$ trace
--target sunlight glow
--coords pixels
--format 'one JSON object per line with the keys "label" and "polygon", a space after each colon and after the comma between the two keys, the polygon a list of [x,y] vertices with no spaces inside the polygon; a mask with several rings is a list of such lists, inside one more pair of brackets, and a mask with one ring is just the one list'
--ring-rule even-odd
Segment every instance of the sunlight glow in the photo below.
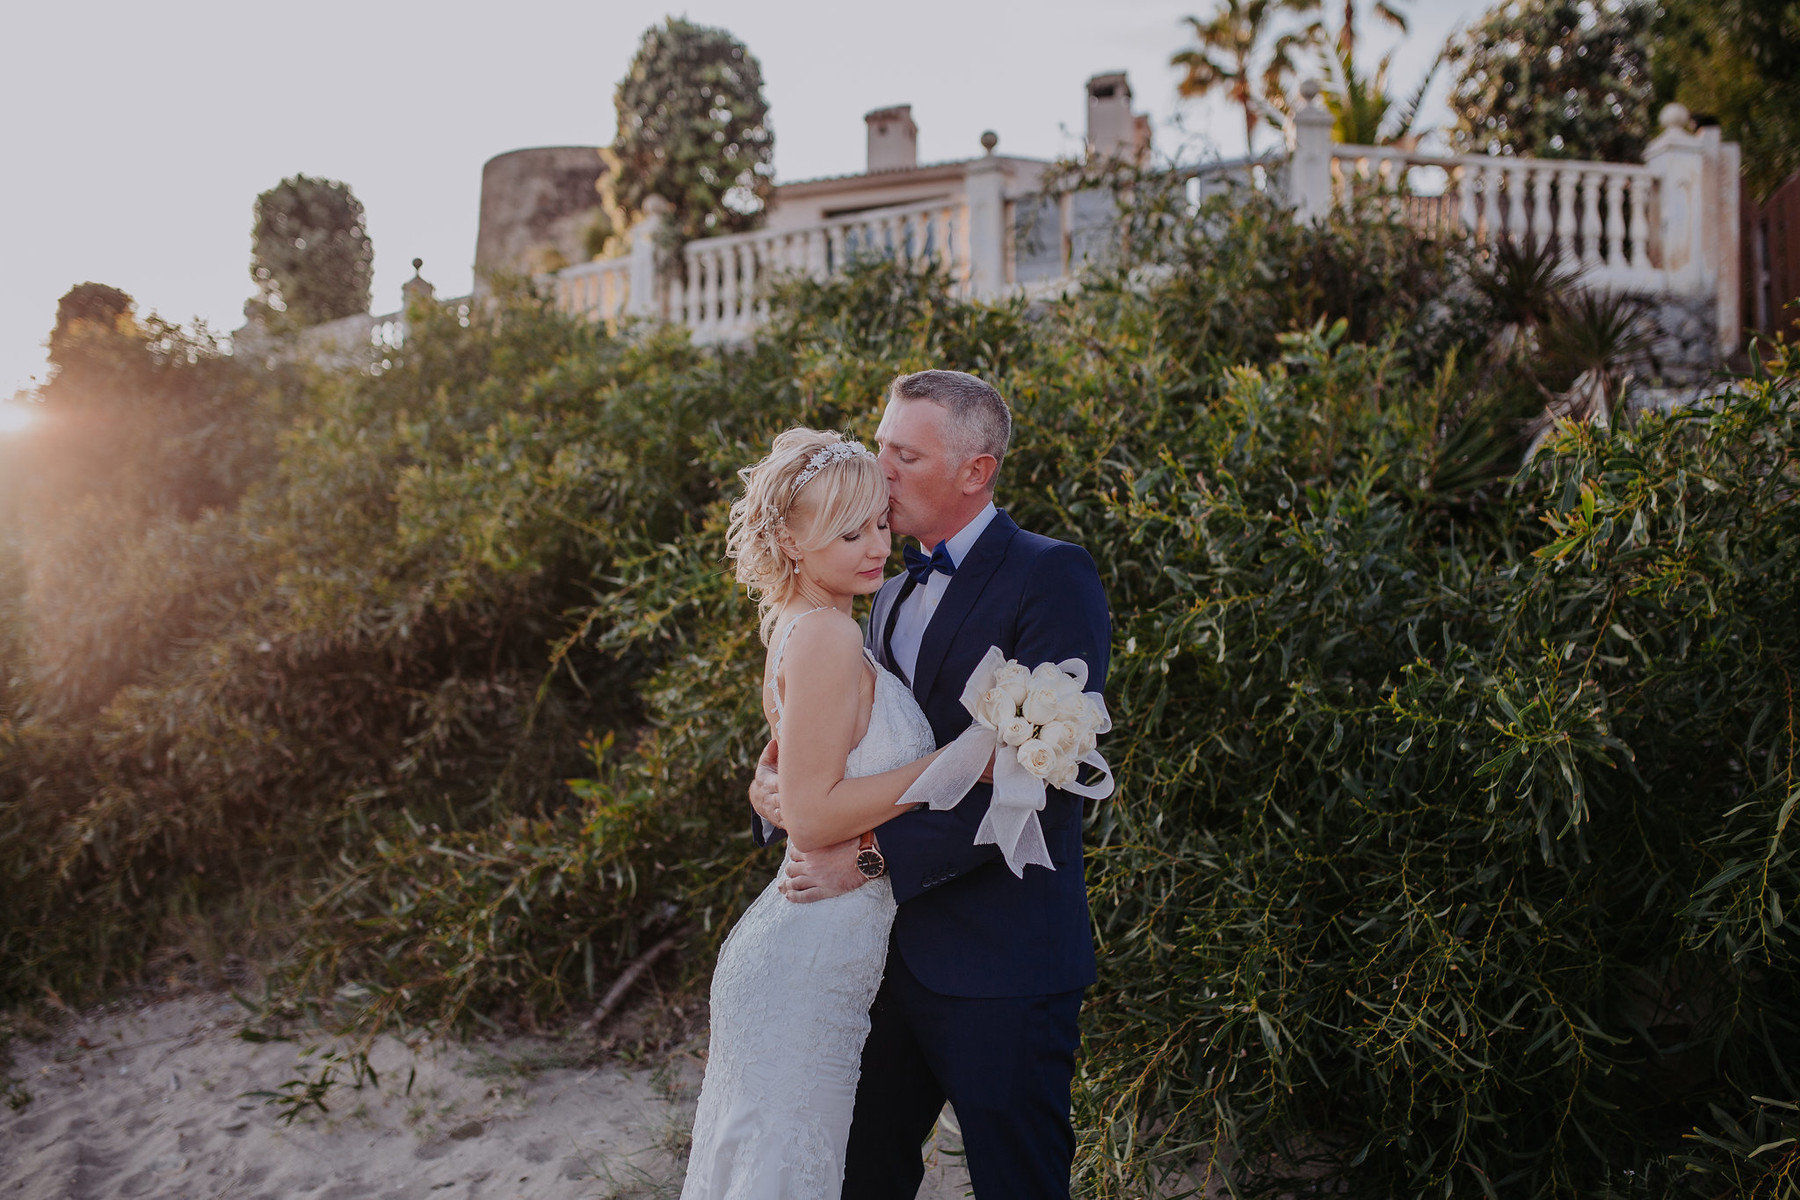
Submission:
{"label": "sunlight glow", "polygon": [[28,428],[35,422],[36,414],[32,409],[15,402],[0,402],[0,435],[20,432]]}

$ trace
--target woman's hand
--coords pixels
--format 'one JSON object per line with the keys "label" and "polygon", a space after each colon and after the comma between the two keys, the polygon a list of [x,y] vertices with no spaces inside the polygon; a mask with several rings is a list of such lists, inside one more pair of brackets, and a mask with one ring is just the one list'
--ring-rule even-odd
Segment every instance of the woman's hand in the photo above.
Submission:
{"label": "woman's hand", "polygon": [[755,812],[773,827],[783,828],[780,815],[778,765],[778,743],[772,739],[767,745],[759,758],[754,776],[749,788],[749,800]]}

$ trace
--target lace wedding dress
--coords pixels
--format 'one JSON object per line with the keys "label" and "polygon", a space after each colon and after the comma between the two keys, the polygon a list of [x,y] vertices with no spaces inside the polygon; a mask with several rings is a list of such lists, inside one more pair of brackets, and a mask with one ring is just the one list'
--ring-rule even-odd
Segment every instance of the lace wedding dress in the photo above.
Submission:
{"label": "lace wedding dress", "polygon": [[[712,984],[709,1058],[698,1107],[682,1200],[837,1200],[870,1010],[882,977],[895,906],[889,881],[882,877],[835,898],[805,903],[788,902],[777,889],[778,874],[730,933],[721,950]],[[877,678],[868,731],[848,755],[846,777],[868,776],[907,764],[936,748],[932,729],[906,685],[871,659]],[[794,625],[810,614],[801,614],[784,630],[775,654],[776,671]],[[774,703],[779,735],[781,718],[778,694]]]}

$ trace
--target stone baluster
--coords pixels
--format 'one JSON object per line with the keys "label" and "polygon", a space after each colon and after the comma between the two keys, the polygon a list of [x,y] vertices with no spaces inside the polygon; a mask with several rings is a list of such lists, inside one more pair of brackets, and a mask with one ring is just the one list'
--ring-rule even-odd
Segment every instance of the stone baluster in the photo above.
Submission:
{"label": "stone baluster", "polygon": [[720,314],[721,331],[729,334],[738,323],[742,300],[740,247],[734,245],[723,248],[721,254],[721,291]]}
{"label": "stone baluster", "polygon": [[1478,211],[1476,205],[1476,188],[1477,172],[1466,162],[1452,168],[1450,175],[1458,197],[1458,218],[1462,231],[1472,237],[1476,235],[1478,227]]}
{"label": "stone baluster", "polygon": [[1629,263],[1634,269],[1647,270],[1652,266],[1649,252],[1651,239],[1650,204],[1651,181],[1641,176],[1632,178],[1629,195],[1631,240]]}
{"label": "stone baluster", "polygon": [[778,237],[771,236],[760,239],[754,250],[755,262],[755,286],[753,292],[753,310],[756,322],[760,324],[769,318],[771,284],[778,270]]}
{"label": "stone baluster", "polygon": [[1506,223],[1506,237],[1516,243],[1522,244],[1528,235],[1526,199],[1528,169],[1522,165],[1515,164],[1505,168],[1507,196]]}
{"label": "stone baluster", "polygon": [[1622,267],[1626,264],[1624,232],[1625,219],[1624,210],[1623,180],[1619,175],[1609,172],[1606,178],[1606,204],[1607,210],[1603,258],[1607,267]]}
{"label": "stone baluster", "polygon": [[1490,163],[1483,169],[1483,219],[1484,229],[1483,240],[1490,244],[1498,244],[1504,236],[1503,210],[1504,202],[1503,189],[1505,174],[1497,163]]}
{"label": "stone baluster", "polygon": [[845,223],[839,222],[829,226],[824,230],[826,257],[824,275],[830,277],[843,269],[845,257]]}
{"label": "stone baluster", "polygon": [[1601,219],[1600,212],[1600,192],[1602,177],[1599,172],[1587,171],[1580,174],[1582,201],[1580,228],[1580,263],[1588,269],[1601,264],[1600,245]]}
{"label": "stone baluster", "polygon": [[723,267],[719,251],[715,248],[703,256],[705,287],[702,306],[701,319],[696,329],[711,330],[718,324]]}
{"label": "stone baluster", "polygon": [[667,279],[665,299],[666,313],[670,319],[686,324],[686,294],[687,290],[679,273],[674,273]]}
{"label": "stone baluster", "polygon": [[1532,193],[1533,205],[1531,219],[1531,232],[1533,239],[1541,245],[1548,245],[1553,235],[1553,224],[1551,198],[1553,171],[1547,168],[1539,167],[1528,171],[1529,185]]}
{"label": "stone baluster", "polygon": [[1572,168],[1563,167],[1555,171],[1555,184],[1558,213],[1556,220],[1555,233],[1562,255],[1573,262],[1575,255],[1577,230],[1576,221],[1576,192],[1580,173]]}

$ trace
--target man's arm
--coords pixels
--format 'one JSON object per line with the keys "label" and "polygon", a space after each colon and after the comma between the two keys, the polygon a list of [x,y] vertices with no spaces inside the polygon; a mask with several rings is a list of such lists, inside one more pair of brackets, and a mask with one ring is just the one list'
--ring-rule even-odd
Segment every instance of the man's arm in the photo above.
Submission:
{"label": "man's arm", "polygon": [[[1016,626],[1016,640],[1008,656],[1028,667],[1080,657],[1089,667],[1088,691],[1103,691],[1110,658],[1110,619],[1098,572],[1088,552],[1077,546],[1059,543],[1038,556],[1023,589]],[[905,814],[884,825],[877,837],[900,903],[1002,857],[997,845],[976,845],[973,838],[991,802],[991,787],[980,783],[954,808],[941,811],[923,810]],[[1081,798],[1050,788],[1040,818],[1048,831],[1080,820]]]}

